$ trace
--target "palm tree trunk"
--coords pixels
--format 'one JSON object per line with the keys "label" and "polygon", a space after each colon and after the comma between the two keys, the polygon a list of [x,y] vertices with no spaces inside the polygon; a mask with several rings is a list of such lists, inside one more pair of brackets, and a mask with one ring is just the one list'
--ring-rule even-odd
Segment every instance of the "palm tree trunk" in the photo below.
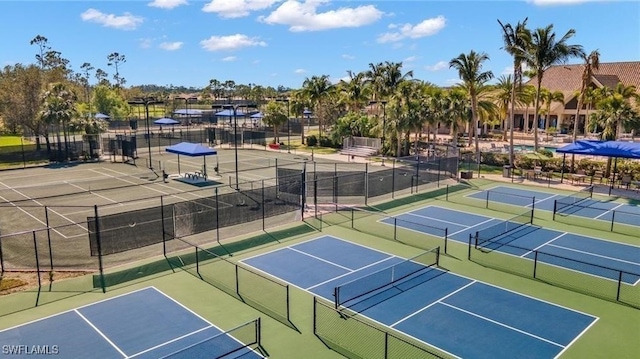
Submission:
{"label": "palm tree trunk", "polygon": [[510,107],[510,111],[509,118],[510,116],[509,127],[509,162],[511,167],[513,167],[515,163],[514,152],[514,134],[515,110],[516,92],[517,88],[516,87],[516,83],[514,80],[512,87],[511,100]]}
{"label": "palm tree trunk", "polygon": [[478,130],[480,125],[478,116],[477,111],[477,99],[475,94],[472,94],[471,102],[472,108],[471,107],[472,113],[472,120],[474,128],[473,129],[475,145],[476,160],[478,168],[478,174],[480,167],[480,158],[479,137]]}
{"label": "palm tree trunk", "polygon": [[535,112],[533,124],[534,136],[534,151],[537,151],[539,146],[538,141],[538,122],[537,124],[538,119],[540,106],[541,84],[542,79],[541,76],[538,76],[538,80],[535,103]]}

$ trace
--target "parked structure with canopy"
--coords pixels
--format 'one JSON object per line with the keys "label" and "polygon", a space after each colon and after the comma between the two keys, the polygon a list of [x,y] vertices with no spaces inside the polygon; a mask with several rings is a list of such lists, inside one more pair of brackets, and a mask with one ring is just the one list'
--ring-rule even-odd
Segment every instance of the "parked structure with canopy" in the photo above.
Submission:
{"label": "parked structure with canopy", "polygon": [[[611,183],[611,189],[615,183],[617,170],[617,158],[637,159],[640,160],[640,142],[610,141],[586,140],[579,140],[557,149],[555,153],[562,153],[563,157],[562,170],[565,166],[566,154],[584,155],[610,157],[615,159],[614,163],[613,176]],[[564,175],[564,170],[561,174]]]}
{"label": "parked structure with canopy", "polygon": [[178,156],[178,175],[182,176],[180,169],[180,155],[184,155],[190,157],[203,157],[203,166],[201,171],[195,171],[192,173],[185,173],[185,177],[189,179],[198,180],[201,178],[205,181],[207,181],[208,177],[206,169],[206,156],[214,155],[218,154],[216,150],[199,144],[187,142],[182,142],[172,146],[166,147],[166,152],[177,154]]}

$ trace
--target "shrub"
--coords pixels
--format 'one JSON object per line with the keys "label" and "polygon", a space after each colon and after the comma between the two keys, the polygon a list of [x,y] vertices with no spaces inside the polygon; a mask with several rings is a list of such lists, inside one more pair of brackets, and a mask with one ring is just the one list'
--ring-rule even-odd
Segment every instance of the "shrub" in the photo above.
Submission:
{"label": "shrub", "polygon": [[307,139],[307,146],[316,146],[318,144],[318,140],[316,136],[314,135],[309,135],[311,136],[307,136],[306,141]]}

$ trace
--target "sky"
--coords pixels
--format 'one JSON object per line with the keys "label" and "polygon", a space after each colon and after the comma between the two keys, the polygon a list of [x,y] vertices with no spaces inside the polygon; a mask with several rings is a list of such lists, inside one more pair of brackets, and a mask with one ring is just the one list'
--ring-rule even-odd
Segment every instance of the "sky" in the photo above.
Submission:
{"label": "sky", "polygon": [[559,38],[573,27],[577,33],[568,43],[582,45],[587,52],[599,49],[602,62],[640,61],[640,0],[547,0],[443,1],[421,0],[407,1],[341,0],[163,0],[95,1],[0,1],[0,64],[5,65],[34,63],[37,46],[28,44],[37,34],[46,37],[52,49],[61,52],[77,72],[85,61],[112,74],[114,69],[107,66],[107,56],[114,52],[124,55],[127,61],[119,69],[128,86],[147,84],[203,88],[213,79],[266,86],[300,88],[305,79],[315,75],[328,75],[335,83],[347,75],[347,71],[360,72],[368,69],[369,64],[387,61],[402,62],[404,71],[412,70],[415,78],[448,87],[458,81],[458,74],[447,65],[450,60],[471,50],[487,53],[490,59],[482,70],[492,70],[496,77],[511,72],[511,58],[503,49],[502,32],[497,20],[514,25],[526,17],[530,28],[543,27],[552,23]]}

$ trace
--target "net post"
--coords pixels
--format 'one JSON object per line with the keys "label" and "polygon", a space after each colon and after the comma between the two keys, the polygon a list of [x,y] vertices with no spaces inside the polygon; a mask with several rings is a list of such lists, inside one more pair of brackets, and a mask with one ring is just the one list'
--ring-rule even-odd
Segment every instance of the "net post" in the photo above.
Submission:
{"label": "net post", "polygon": [[533,278],[537,278],[537,272],[538,254],[539,253],[536,249],[536,251],[534,251],[534,261],[533,274]]}
{"label": "net post", "polygon": [[471,260],[472,243],[472,235],[470,232],[469,236],[468,245],[468,260]]}
{"label": "net post", "polygon": [[339,291],[340,287],[335,287],[334,290],[335,310],[339,309]]}
{"label": "net post", "polygon": [[479,231],[476,231],[475,234],[475,242],[474,246],[477,250],[478,246],[479,232]]}
{"label": "net post", "polygon": [[289,285],[287,285],[285,286],[286,298],[286,318],[287,322],[291,323],[290,320],[290,296]]}
{"label": "net post", "polygon": [[620,295],[622,283],[623,272],[621,271],[619,271],[618,283],[616,297],[616,301],[620,301]]}
{"label": "net post", "polygon": [[535,200],[535,196],[533,196],[532,199],[532,208],[531,213],[530,224],[533,224],[535,209],[535,205],[536,201]]}
{"label": "net post", "polygon": [[99,223],[99,219],[98,206],[94,204],[95,231],[97,248],[98,252],[98,257],[99,273],[101,285],[103,293],[106,293],[106,288],[104,276],[103,261],[102,254],[101,237],[100,232],[101,234]]}
{"label": "net post", "polygon": [[612,216],[610,230],[612,232],[614,231],[614,227],[615,219],[616,210],[612,210]]}
{"label": "net post", "polygon": [[34,230],[32,231],[34,250],[36,269],[36,273],[38,281],[38,288],[42,287],[41,286],[40,270],[39,261],[38,251],[37,246],[37,242],[36,231]]}
{"label": "net post", "polygon": [[440,247],[438,247],[440,246],[436,247],[436,266],[439,266],[440,262]]}
{"label": "net post", "polygon": [[448,227],[445,228],[444,241],[444,253],[447,253],[448,239]]}
{"label": "net post", "polygon": [[553,212],[552,219],[554,222],[555,220],[557,209],[557,200],[554,200]]}
{"label": "net post", "polygon": [[487,190],[486,193],[486,195],[485,208],[489,208],[489,204],[490,190]]}
{"label": "net post", "polygon": [[263,347],[262,346],[261,341],[261,317],[259,317],[255,320],[256,338],[256,343],[259,348]]}
{"label": "net post", "polygon": [[397,240],[397,217],[392,217],[394,218],[393,233],[393,240]]}
{"label": "net post", "polygon": [[317,298],[315,295],[313,298],[313,332],[316,336],[317,334]]}
{"label": "net post", "polygon": [[196,268],[196,272],[201,278],[200,274],[199,267],[199,260],[198,247],[196,246],[194,246],[195,252]]}
{"label": "net post", "polygon": [[449,186],[447,183],[446,188],[446,195],[445,200],[448,201],[449,191]]}
{"label": "net post", "polygon": [[51,240],[50,229],[49,219],[48,212],[48,206],[45,206],[45,215],[47,231],[47,239],[49,252],[50,264],[50,269],[53,273],[53,257]]}

